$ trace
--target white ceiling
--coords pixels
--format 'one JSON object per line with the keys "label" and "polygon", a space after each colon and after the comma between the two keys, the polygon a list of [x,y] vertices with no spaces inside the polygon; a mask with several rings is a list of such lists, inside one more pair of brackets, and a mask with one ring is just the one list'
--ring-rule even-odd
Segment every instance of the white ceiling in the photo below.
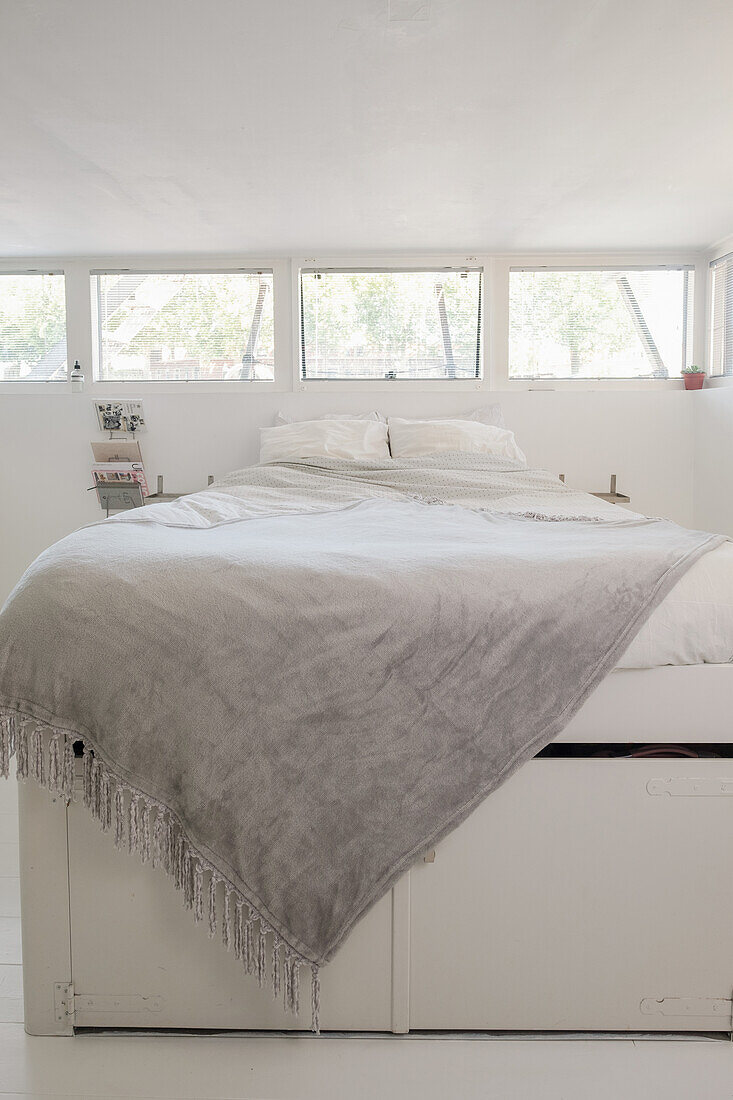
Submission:
{"label": "white ceiling", "polygon": [[[733,7],[729,0],[390,0],[366,0],[16,0],[0,3],[0,255],[226,252],[301,253],[359,250],[544,250],[704,247],[733,231]],[[396,20],[414,8],[420,18]]]}

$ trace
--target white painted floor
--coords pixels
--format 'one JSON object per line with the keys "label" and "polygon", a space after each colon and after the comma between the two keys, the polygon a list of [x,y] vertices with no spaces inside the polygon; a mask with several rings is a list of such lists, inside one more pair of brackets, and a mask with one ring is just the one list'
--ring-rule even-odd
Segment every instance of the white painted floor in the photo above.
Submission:
{"label": "white painted floor", "polygon": [[78,1036],[73,1039],[26,1037],[22,1024],[22,1005],[16,805],[15,784],[0,782],[0,1097],[88,1100],[131,1098],[161,1100],[409,1100],[662,1100],[733,1100],[733,1044],[721,1041],[545,1040],[495,1040],[456,1038],[345,1038],[210,1036]]}

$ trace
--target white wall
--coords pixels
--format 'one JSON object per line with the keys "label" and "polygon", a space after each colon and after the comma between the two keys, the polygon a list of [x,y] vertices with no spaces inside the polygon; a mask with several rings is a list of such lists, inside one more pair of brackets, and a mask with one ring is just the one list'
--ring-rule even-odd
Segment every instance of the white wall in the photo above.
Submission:
{"label": "white wall", "polygon": [[[691,394],[694,398],[694,523],[698,528],[717,530],[733,537],[733,379],[720,378],[707,381],[705,389],[698,394]],[[711,261],[733,251],[733,236],[722,240],[710,250],[707,260]]]}
{"label": "white wall", "polygon": [[[618,473],[619,488],[631,495],[633,507],[645,513],[668,516],[686,525],[693,521],[694,400],[700,396],[680,390],[599,392],[544,391],[460,394],[440,393],[272,393],[148,392],[141,385],[129,396],[143,396],[149,431],[139,437],[149,477],[162,473],[169,491],[192,491],[205,486],[207,474],[219,475],[257,460],[258,427],[270,425],[280,407],[306,417],[313,412],[363,410],[376,407],[394,415],[444,415],[499,401],[531,464],[566,473],[568,483],[589,490],[606,490],[610,473]],[[90,395],[66,392],[54,394],[0,394],[0,600],[4,599],[25,568],[50,543],[102,515],[93,493],[87,493],[92,457],[89,440],[106,438],[98,431]]]}
{"label": "white wall", "polygon": [[714,530],[733,536],[733,380],[713,388],[706,389],[695,395],[694,440],[694,526]]}

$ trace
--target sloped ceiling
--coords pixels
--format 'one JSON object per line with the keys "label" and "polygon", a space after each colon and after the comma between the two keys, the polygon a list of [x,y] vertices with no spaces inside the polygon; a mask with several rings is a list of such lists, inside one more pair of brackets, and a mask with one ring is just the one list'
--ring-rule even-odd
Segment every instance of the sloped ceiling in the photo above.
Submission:
{"label": "sloped ceiling", "polygon": [[705,247],[733,230],[733,6],[726,0],[352,0],[17,0],[0,4],[0,255],[187,252],[317,253],[353,250],[544,250]]}

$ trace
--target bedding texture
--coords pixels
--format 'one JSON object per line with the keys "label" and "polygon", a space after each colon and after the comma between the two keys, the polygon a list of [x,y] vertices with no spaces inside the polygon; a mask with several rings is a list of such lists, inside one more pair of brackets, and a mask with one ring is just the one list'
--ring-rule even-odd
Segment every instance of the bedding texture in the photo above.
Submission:
{"label": "bedding texture", "polygon": [[323,459],[246,469],[187,499],[128,512],[78,531],[50,548],[29,568],[0,614],[0,770],[6,775],[13,754],[20,775],[72,797],[75,741],[84,746],[84,802],[116,841],[172,874],[186,904],[256,977],[298,1010],[300,972],[310,973],[312,1023],[318,1028],[319,967],[330,960],[356,922],[417,859],[457,825],[520,765],[556,736],[618,659],[640,627],[688,568],[723,538],[614,511],[511,459],[458,453],[433,458],[360,462]]}

